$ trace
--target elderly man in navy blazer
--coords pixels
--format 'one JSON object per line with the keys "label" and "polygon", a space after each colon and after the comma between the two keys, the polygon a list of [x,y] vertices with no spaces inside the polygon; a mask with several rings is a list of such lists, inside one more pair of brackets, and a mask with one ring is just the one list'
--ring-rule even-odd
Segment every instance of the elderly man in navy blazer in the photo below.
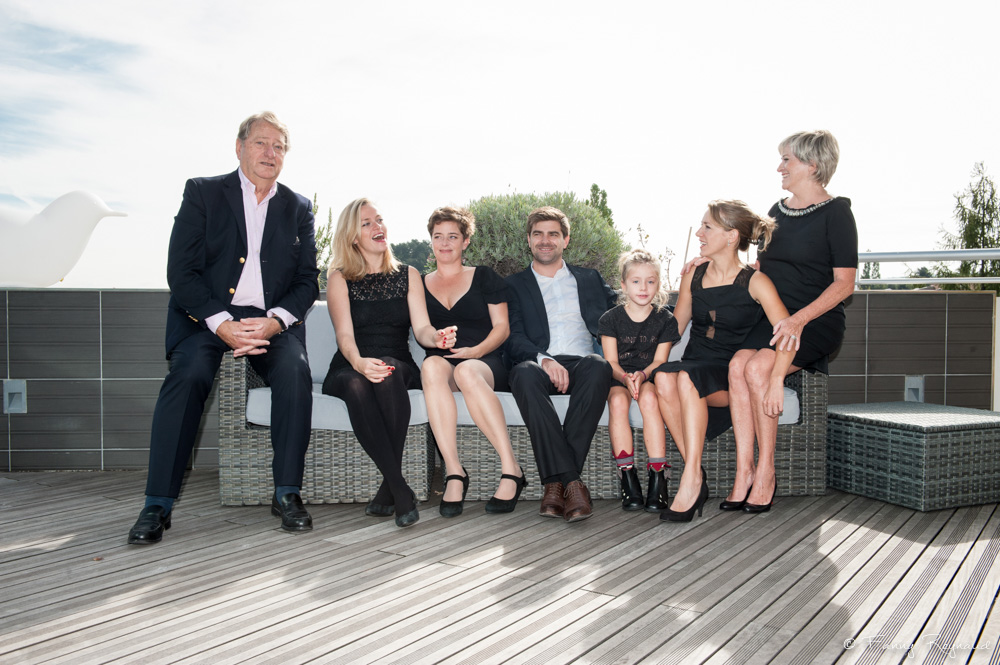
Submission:
{"label": "elderly man in navy blazer", "polygon": [[[567,265],[561,257],[570,240],[570,224],[566,215],[553,206],[535,209],[528,217],[527,234],[533,260],[529,269],[506,278],[509,289],[510,334],[505,352],[513,365],[509,378],[511,389],[529,432],[544,491],[539,515],[577,521],[592,516],[592,506],[588,489],[581,480],[581,473],[610,389],[612,369],[596,347],[599,317],[615,305],[616,295],[596,270]],[[561,424],[550,396],[557,393],[570,394],[565,424]]]}
{"label": "elderly man in navy blazer", "polygon": [[318,292],[314,220],[310,201],[277,182],[289,144],[288,129],[273,113],[265,112],[249,117],[240,126],[235,146],[240,168],[228,175],[188,180],[170,238],[166,276],[171,290],[166,329],[166,348],[169,370],[160,391],[153,417],[145,506],[128,536],[130,545],[160,542],[164,530],[170,528],[172,506],[180,491],[183,474],[194,445],[205,403],[225,351],[246,357],[272,389],[272,439],[275,492],[271,509],[285,531],[300,532],[312,529],[311,518],[301,502],[300,491],[311,425],[312,395],[303,321]]}

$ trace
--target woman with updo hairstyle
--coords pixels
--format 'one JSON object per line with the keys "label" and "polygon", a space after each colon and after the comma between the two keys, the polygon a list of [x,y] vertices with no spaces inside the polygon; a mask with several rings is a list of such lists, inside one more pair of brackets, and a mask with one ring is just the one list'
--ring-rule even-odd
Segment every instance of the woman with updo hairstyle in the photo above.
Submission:
{"label": "woman with updo hairstyle", "polygon": [[413,267],[401,264],[394,256],[388,242],[386,224],[374,203],[364,197],[347,204],[340,216],[333,238],[331,266],[328,275],[327,304],[334,327],[338,346],[322,388],[323,393],[345,400],[354,433],[363,448],[381,472],[383,481],[365,511],[367,515],[387,517],[394,514],[397,526],[408,527],[419,519],[415,496],[402,473],[403,452],[411,409],[407,389],[420,389],[420,374],[409,349],[409,334],[411,327],[416,340],[424,346],[446,349],[455,342],[451,331],[435,330],[428,318],[420,276]]}
{"label": "woman with updo hairstyle", "polygon": [[[839,144],[830,132],[821,130],[794,133],[779,144],[781,185],[791,195],[777,202],[769,212],[779,225],[769,246],[758,248],[758,269],[771,279],[790,315],[777,322],[762,322],[749,336],[730,364],[730,403],[737,454],[737,468],[733,489],[719,509],[755,513],[770,510],[777,485],[774,464],[778,414],[769,414],[764,399],[782,351],[794,351],[794,360],[783,369],[786,375],[802,369],[827,373],[829,355],[839,349],[847,326],[843,301],[853,293],[858,261],[857,229],[849,198],[831,196],[826,190],[839,162]],[[754,466],[754,439],[758,446],[757,462]]]}
{"label": "woman with updo hairstyle", "polygon": [[470,480],[457,452],[457,407],[453,392],[461,391],[472,419],[497,451],[501,462],[501,479],[496,492],[484,506],[487,513],[512,513],[527,481],[513,453],[502,406],[494,391],[507,391],[507,373],[501,358],[501,346],[509,335],[506,284],[491,267],[463,265],[463,254],[475,231],[475,217],[464,208],[442,207],[432,213],[427,224],[437,269],[423,277],[428,313],[433,326],[454,333],[454,346],[447,349],[435,348],[428,350],[421,372],[430,425],[445,465],[445,486],[440,508],[442,517],[455,517],[462,513]]}
{"label": "woman with updo hairstyle", "polygon": [[[674,315],[681,332],[691,323],[690,338],[681,360],[662,364],[652,372],[663,418],[685,464],[677,492],[670,507],[661,513],[661,521],[690,522],[696,510],[700,516],[709,495],[708,483],[701,461],[706,435],[714,436],[728,428],[728,410],[713,409],[714,421],[710,426],[709,407],[727,407],[729,403],[728,388],[729,362],[763,316],[774,324],[786,318],[787,312],[774,286],[768,277],[741,262],[737,252],[746,250],[752,240],[766,247],[775,231],[774,220],[756,214],[741,200],[717,200],[710,203],[697,232],[701,256],[709,260],[683,276]],[[778,414],[783,408],[783,379],[793,353],[787,351],[779,353],[763,399],[763,406],[767,413]]]}

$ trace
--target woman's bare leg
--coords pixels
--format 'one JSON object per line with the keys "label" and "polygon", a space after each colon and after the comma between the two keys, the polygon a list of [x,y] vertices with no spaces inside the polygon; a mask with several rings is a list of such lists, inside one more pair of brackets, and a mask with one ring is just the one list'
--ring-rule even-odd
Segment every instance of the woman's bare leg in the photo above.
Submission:
{"label": "woman's bare leg", "polygon": [[[767,505],[773,497],[776,486],[774,459],[778,422],[778,418],[764,415],[762,402],[767,390],[776,357],[775,351],[769,349],[762,349],[746,364],[745,375],[750,392],[758,449],[758,460],[754,483],[748,502],[757,505]],[[789,368],[789,374],[800,369],[794,365]]]}
{"label": "woman's bare leg", "polygon": [[[445,465],[445,475],[463,475],[463,468],[458,456],[456,432],[457,422],[457,408],[452,391],[458,388],[454,382],[452,365],[439,356],[428,356],[424,361],[421,368],[421,378],[428,414],[428,419],[438,447]],[[462,483],[455,481],[446,483],[443,500],[456,502],[462,499]]]}
{"label": "woman's bare leg", "polygon": [[[515,457],[509,437],[502,406],[493,389],[494,385],[493,375],[488,365],[478,360],[471,359],[461,362],[454,370],[454,381],[464,396],[466,405],[473,420],[493,446],[500,458],[502,473],[520,477],[522,472]],[[508,479],[502,479],[495,495],[497,499],[508,500],[514,497],[516,490],[515,482]]]}
{"label": "woman's bare leg", "polygon": [[677,386],[677,373],[658,372],[655,376],[654,380],[660,413],[682,458],[685,459],[684,434],[684,423],[680,399]]}
{"label": "woman's bare leg", "polygon": [[677,374],[676,386],[681,406],[684,437],[682,454],[685,464],[678,489],[670,510],[681,512],[688,510],[698,499],[702,483],[701,460],[708,420],[708,400],[701,397],[687,373],[682,371]]}
{"label": "woman's bare leg", "polygon": [[750,349],[737,351],[729,365],[729,394],[730,406],[736,450],[736,472],[733,487],[726,500],[736,502],[743,501],[754,481],[755,467],[754,463],[755,421],[751,402],[750,391],[745,375],[746,364],[757,355],[757,351]]}

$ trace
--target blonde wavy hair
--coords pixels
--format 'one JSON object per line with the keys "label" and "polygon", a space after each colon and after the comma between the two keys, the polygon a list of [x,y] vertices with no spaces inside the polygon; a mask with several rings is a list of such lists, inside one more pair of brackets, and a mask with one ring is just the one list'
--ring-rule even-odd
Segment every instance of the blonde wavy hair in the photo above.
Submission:
{"label": "blonde wavy hair", "polygon": [[[634,249],[620,255],[618,262],[618,268],[620,273],[621,283],[625,283],[630,270],[639,265],[647,265],[651,267],[657,276],[657,291],[652,301],[653,306],[658,309],[666,305],[668,301],[668,297],[662,286],[660,278],[662,271],[662,266],[660,260],[645,249]],[[628,298],[623,289],[619,297],[619,303],[624,305]]]}
{"label": "blonde wavy hair", "polygon": [[[368,274],[368,266],[355,241],[359,238],[361,227],[361,208],[366,205],[376,209],[375,205],[369,198],[359,198],[348,204],[340,214],[332,242],[332,254],[328,277],[338,269],[347,281],[356,281]],[[390,246],[387,246],[379,272],[386,274],[398,271],[402,264],[395,257]]]}

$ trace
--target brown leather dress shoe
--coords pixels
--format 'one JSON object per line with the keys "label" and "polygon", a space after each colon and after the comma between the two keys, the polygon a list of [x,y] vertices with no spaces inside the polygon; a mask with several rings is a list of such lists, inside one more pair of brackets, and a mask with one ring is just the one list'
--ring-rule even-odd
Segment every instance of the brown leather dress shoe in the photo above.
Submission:
{"label": "brown leather dress shoe", "polygon": [[539,515],[545,517],[562,517],[564,514],[564,487],[562,483],[557,482],[544,484],[544,492],[540,506]]}
{"label": "brown leather dress shoe", "polygon": [[571,481],[565,488],[564,497],[564,519],[569,522],[579,521],[588,518],[592,515],[592,504],[589,491],[582,481]]}

